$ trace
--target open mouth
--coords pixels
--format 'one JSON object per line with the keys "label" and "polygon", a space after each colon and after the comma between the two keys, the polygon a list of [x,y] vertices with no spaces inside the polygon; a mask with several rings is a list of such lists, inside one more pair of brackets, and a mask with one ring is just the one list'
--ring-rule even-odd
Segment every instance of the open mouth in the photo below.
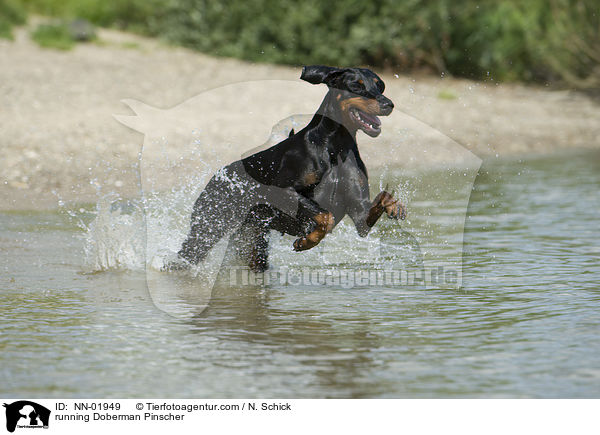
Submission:
{"label": "open mouth", "polygon": [[370,136],[375,137],[379,135],[381,131],[381,123],[380,119],[376,116],[365,112],[355,108],[351,108],[349,111],[351,117],[360,129]]}

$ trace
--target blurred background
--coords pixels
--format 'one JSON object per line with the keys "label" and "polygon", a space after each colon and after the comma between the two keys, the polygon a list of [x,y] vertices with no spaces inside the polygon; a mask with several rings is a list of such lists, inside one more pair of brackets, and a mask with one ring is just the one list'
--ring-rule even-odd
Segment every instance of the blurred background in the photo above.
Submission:
{"label": "blurred background", "polygon": [[236,0],[0,0],[0,37],[11,39],[11,26],[23,24],[32,13],[62,19],[64,23],[42,24],[32,30],[34,39],[42,45],[70,48],[74,40],[93,37],[93,29],[80,22],[73,26],[72,19],[84,19],[93,25],[117,28],[161,38],[174,44],[189,47],[209,54],[253,61],[295,65],[317,63],[340,65],[367,65],[402,72],[420,71],[471,78],[534,82],[588,90],[600,88],[600,21],[599,6],[597,0],[533,0],[525,2],[514,0],[489,1],[465,0],[452,1],[384,0],[369,1],[347,0],[318,1],[270,0],[240,1]]}

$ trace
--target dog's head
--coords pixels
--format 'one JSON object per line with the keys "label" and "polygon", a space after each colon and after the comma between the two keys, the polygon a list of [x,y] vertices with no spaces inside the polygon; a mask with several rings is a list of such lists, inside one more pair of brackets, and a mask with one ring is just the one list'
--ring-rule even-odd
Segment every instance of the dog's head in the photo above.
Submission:
{"label": "dog's head", "polygon": [[375,137],[381,133],[381,123],[378,116],[387,116],[392,112],[394,105],[392,101],[383,95],[385,87],[383,80],[370,70],[365,68],[340,68],[318,65],[304,66],[300,78],[313,84],[325,83],[333,94],[333,99],[342,117],[345,124],[361,130],[370,136]]}

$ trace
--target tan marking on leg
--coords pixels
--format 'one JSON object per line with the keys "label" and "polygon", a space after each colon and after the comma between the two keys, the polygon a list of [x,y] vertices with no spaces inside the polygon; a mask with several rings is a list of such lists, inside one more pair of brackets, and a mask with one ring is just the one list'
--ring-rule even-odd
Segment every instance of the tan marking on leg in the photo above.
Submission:
{"label": "tan marking on leg", "polygon": [[306,174],[303,179],[305,185],[309,186],[316,183],[318,180],[318,176],[316,172],[313,171]]}
{"label": "tan marking on leg", "polygon": [[332,230],[335,224],[335,220],[333,214],[328,212],[321,213],[313,217],[313,219],[317,224],[317,228],[310,233],[306,237],[295,240],[293,247],[296,251],[300,251],[310,249],[317,245],[325,236],[329,232]]}

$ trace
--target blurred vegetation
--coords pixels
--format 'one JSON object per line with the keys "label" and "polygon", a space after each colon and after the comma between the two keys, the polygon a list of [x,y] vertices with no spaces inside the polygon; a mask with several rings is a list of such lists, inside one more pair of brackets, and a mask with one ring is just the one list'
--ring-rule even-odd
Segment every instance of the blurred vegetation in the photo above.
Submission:
{"label": "blurred vegetation", "polygon": [[24,24],[26,20],[26,13],[24,8],[21,3],[15,0],[0,0],[0,38],[13,39],[12,30],[13,26]]}
{"label": "blurred vegetation", "polygon": [[57,23],[55,24],[41,24],[31,34],[33,40],[37,42],[41,47],[52,48],[63,50],[67,50],[73,47],[76,41],[72,38],[67,25],[63,23]]}
{"label": "blurred vegetation", "polygon": [[158,29],[157,24],[163,12],[170,0],[14,0],[20,2],[27,7],[29,11],[42,15],[71,19],[83,18],[99,26],[116,27],[136,32],[148,34],[151,27]]}
{"label": "blurred vegetation", "polygon": [[400,71],[426,71],[479,79],[510,80],[563,83],[576,88],[600,88],[600,0],[594,0],[401,0],[331,0],[327,2],[315,0],[10,0],[20,2],[36,13],[70,18],[83,17],[98,25],[117,27],[164,38],[169,41],[215,55],[228,56],[254,61],[293,64],[322,63],[336,65],[368,65]]}
{"label": "blurred vegetation", "polygon": [[82,19],[68,20],[64,20],[48,23],[43,23],[37,26],[31,34],[32,39],[38,43],[42,47],[66,50],[70,49],[74,46],[76,42],[93,41],[96,37],[93,26],[86,20]]}

